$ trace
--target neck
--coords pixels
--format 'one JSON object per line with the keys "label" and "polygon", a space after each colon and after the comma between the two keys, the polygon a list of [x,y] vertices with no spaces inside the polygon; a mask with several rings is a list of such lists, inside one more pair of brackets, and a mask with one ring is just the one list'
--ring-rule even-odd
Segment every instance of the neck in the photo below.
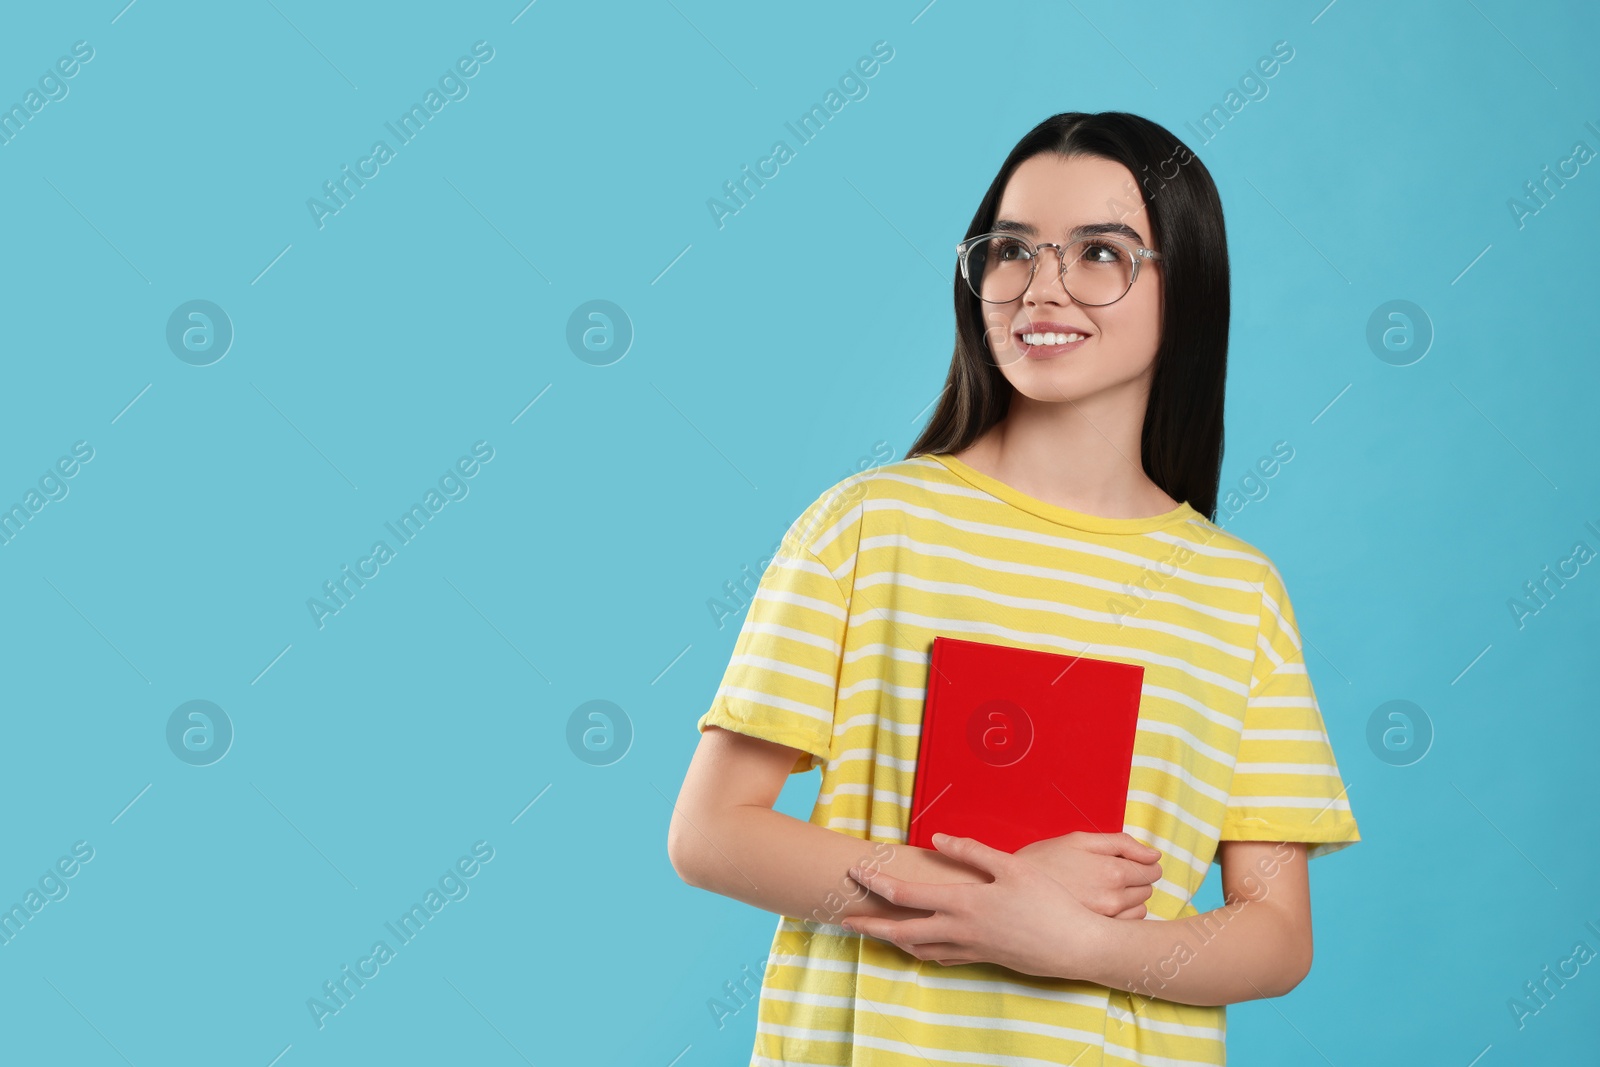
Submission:
{"label": "neck", "polygon": [[1006,417],[979,437],[970,448],[956,455],[967,464],[1037,499],[1086,514],[1109,518],[1136,518],[1165,513],[1179,506],[1142,469],[1141,436],[1147,396],[1140,382],[1128,382],[1122,391],[1074,401],[1042,402],[1014,392]]}

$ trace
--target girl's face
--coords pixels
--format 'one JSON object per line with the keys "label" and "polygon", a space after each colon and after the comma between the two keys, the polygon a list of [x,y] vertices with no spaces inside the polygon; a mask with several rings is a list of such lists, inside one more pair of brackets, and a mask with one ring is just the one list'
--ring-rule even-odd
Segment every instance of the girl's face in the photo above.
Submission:
{"label": "girl's face", "polygon": [[[989,351],[1005,377],[1018,392],[1039,402],[1078,401],[1134,384],[1146,398],[1160,336],[1162,301],[1160,264],[1146,260],[1139,268],[1137,280],[1120,300],[1104,306],[1079,305],[1063,287],[1056,250],[1042,249],[1029,288],[1011,303],[981,303]],[[1100,157],[1066,157],[1047,151],[1018,165],[1001,195],[993,229],[1015,232],[1032,241],[1068,245],[1073,228],[1098,223],[1118,224],[1128,229],[1109,233],[1132,246],[1154,249],[1145,204],[1131,172],[1122,164]],[[1084,339],[1061,344],[1028,343],[1023,336],[1037,333],[1082,334]]]}

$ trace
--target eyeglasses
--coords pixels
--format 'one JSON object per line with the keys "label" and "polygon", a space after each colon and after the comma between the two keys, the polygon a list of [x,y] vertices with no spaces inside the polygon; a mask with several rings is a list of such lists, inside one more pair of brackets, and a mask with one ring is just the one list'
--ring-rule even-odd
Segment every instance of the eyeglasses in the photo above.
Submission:
{"label": "eyeglasses", "polygon": [[1143,260],[1160,261],[1161,253],[1145,248],[1137,248],[1109,236],[1088,236],[1064,246],[1053,243],[1036,244],[1011,233],[985,233],[956,245],[963,279],[977,298],[990,303],[1008,303],[1021,297],[1031,285],[1037,268],[1040,250],[1053,247],[1059,257],[1059,277],[1064,289],[1078,303],[1094,307],[1114,303],[1126,294],[1137,277]]}

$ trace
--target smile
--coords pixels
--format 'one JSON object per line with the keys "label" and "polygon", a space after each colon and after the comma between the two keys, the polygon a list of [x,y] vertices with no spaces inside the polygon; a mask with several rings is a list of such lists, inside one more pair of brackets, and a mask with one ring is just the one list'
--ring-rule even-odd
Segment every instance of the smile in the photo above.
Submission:
{"label": "smile", "polygon": [[1088,341],[1088,335],[1074,331],[1042,331],[1026,330],[1014,334],[1025,356],[1030,359],[1048,359],[1074,351]]}

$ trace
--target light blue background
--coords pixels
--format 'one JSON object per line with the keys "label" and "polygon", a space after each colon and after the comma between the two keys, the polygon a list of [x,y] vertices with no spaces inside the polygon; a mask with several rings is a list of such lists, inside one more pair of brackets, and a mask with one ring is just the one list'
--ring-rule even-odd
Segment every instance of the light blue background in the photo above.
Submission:
{"label": "light blue background", "polygon": [[[903,456],[941,385],[952,345],[951,252],[1006,150],[1032,125],[1058,110],[1131,110],[1167,125],[1206,162],[1226,206],[1235,287],[1224,489],[1282,439],[1296,456],[1227,527],[1271,555],[1285,576],[1312,655],[1310,667],[1364,841],[1313,866],[1317,962],[1291,996],[1229,1011],[1233,1064],[1594,1062],[1600,966],[1587,966],[1519,1031],[1506,1003],[1600,924],[1594,804],[1600,570],[1589,565],[1519,630],[1506,602],[1600,526],[1594,431],[1598,169],[1589,164],[1520,228],[1507,203],[1600,125],[1592,8],[1504,2],[1244,6],[902,3],[765,10],[732,3],[329,5],[283,0],[214,5],[115,1],[11,10],[0,43],[0,103],[16,102],[79,39],[95,56],[1,151],[5,417],[0,422],[0,504],[11,505],[81,439],[95,455],[0,553],[5,658],[2,903],[16,901],[78,840],[96,854],[0,953],[1,1060],[85,1064],[744,1063],[753,1041],[753,1005],[718,1028],[706,1003],[766,952],[775,917],[680,883],[664,853],[670,809],[738,627],[716,627],[706,603],[767,552],[797,512],[884,441]],[[305,1004],[480,839],[496,851],[469,887],[320,1031]],[[480,439],[495,459],[323,629],[305,606]],[[305,206],[480,39],[494,59],[322,229]],[[706,205],[881,39],[895,55],[815,139],[720,230]],[[166,747],[168,715],[193,698],[223,706],[237,734],[221,762],[193,768]],[[167,349],[167,317],[194,298],[224,307],[237,334],[225,359],[196,368]],[[619,704],[635,731],[627,756],[604,768],[579,761],[565,739],[573,709],[594,698]],[[1420,763],[1391,767],[1366,744],[1368,717],[1392,698],[1419,704],[1437,734]],[[596,298],[620,305],[637,333],[626,356],[605,367],[579,360],[565,340],[573,310]],[[1373,309],[1400,298],[1422,306],[1437,336],[1419,363],[1391,366],[1365,342]],[[1295,55],[1209,142],[1191,127],[1282,39]],[[783,809],[804,818],[818,778],[791,778]]]}

